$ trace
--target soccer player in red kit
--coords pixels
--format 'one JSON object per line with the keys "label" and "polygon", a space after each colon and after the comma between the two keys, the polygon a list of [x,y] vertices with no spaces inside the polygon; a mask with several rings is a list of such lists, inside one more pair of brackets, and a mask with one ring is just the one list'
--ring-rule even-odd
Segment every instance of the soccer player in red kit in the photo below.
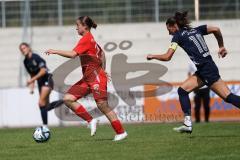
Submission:
{"label": "soccer player in red kit", "polygon": [[100,111],[106,115],[116,133],[116,134],[113,140],[117,141],[127,138],[127,133],[124,129],[115,112],[108,106],[107,95],[107,83],[108,79],[105,70],[105,56],[103,51],[99,45],[96,42],[90,31],[92,27],[96,29],[97,25],[89,16],[81,16],[76,21],[76,29],[82,37],[76,46],[72,51],[67,51],[48,49],[45,54],[57,54],[64,57],[71,58],[78,56],[80,57],[81,65],[82,66],[83,78],[72,86],[67,92],[64,97],[64,103],[73,111],[80,117],[89,123],[91,131],[91,136],[95,135],[97,122],[86,110],[77,100],[85,96],[90,93],[92,93],[98,108],[100,109]]}

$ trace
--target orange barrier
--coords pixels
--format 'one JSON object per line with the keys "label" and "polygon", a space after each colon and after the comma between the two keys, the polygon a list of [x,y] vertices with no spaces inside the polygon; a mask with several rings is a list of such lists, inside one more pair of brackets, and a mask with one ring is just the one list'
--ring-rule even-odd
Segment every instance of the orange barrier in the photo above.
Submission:
{"label": "orange barrier", "polygon": [[[183,115],[180,104],[178,98],[177,90],[178,86],[182,83],[172,83],[173,87],[173,90],[165,95],[153,97],[146,97],[144,100],[144,113],[145,119],[143,119],[147,122],[175,122],[182,121],[183,117]],[[240,109],[238,109],[232,105],[225,102],[220,98],[213,92],[211,90],[210,94],[211,98],[210,103],[210,121],[239,121],[240,119]],[[240,95],[240,81],[228,81],[230,82],[226,82],[226,83],[233,93]],[[158,88],[161,89],[159,86],[149,85],[145,85],[144,88],[145,91],[156,89],[156,93]],[[194,120],[194,103],[192,102],[192,116]],[[201,118],[203,121],[203,111],[201,108]],[[192,99],[193,95],[190,95],[191,101],[193,100]]]}

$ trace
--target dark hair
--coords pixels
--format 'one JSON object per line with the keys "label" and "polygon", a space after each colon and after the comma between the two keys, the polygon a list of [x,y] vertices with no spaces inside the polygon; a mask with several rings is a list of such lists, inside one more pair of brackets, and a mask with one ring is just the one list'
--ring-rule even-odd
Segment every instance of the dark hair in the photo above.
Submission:
{"label": "dark hair", "polygon": [[31,48],[29,44],[25,42],[21,42],[23,43],[20,43],[19,48],[23,45],[29,47],[27,48]]}
{"label": "dark hair", "polygon": [[172,25],[176,24],[176,21],[174,17],[171,17],[167,19],[166,24],[167,25],[174,26]]}
{"label": "dark hair", "polygon": [[96,29],[97,28],[97,24],[88,16],[82,16],[78,18],[78,19],[82,24],[86,26],[90,29],[92,28]]}
{"label": "dark hair", "polygon": [[183,11],[185,12],[176,12],[174,18],[175,19],[177,24],[179,28],[187,27],[188,29],[191,28],[190,25],[190,23],[188,19],[188,11]]}

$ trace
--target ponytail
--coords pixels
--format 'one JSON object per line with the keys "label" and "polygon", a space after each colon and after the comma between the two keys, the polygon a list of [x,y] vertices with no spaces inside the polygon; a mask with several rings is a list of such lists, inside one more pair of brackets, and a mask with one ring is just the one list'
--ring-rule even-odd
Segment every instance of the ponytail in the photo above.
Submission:
{"label": "ponytail", "polygon": [[190,23],[188,19],[188,11],[183,11],[185,12],[176,12],[174,18],[175,19],[177,24],[179,28],[184,28],[185,27],[189,29],[190,27],[191,29],[190,24]]}
{"label": "ponytail", "polygon": [[92,28],[96,29],[97,28],[97,24],[88,16],[82,16],[78,18],[78,19],[82,24],[86,26],[90,29]]}

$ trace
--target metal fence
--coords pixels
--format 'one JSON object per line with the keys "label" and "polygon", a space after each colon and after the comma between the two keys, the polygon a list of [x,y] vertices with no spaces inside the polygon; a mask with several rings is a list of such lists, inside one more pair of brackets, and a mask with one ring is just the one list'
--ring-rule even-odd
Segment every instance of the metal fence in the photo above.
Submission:
{"label": "metal fence", "polygon": [[[3,27],[24,26],[27,22],[32,26],[55,25],[67,25],[72,24],[77,17],[81,15],[88,15],[94,18],[99,23],[120,23],[143,22],[156,22],[163,21],[176,11],[183,10],[188,10],[190,14],[190,18],[194,19],[194,0],[2,0],[0,4],[0,26]],[[240,6],[240,0],[199,0],[200,5],[199,7],[200,19],[230,19],[239,18],[240,14],[239,10]]]}

